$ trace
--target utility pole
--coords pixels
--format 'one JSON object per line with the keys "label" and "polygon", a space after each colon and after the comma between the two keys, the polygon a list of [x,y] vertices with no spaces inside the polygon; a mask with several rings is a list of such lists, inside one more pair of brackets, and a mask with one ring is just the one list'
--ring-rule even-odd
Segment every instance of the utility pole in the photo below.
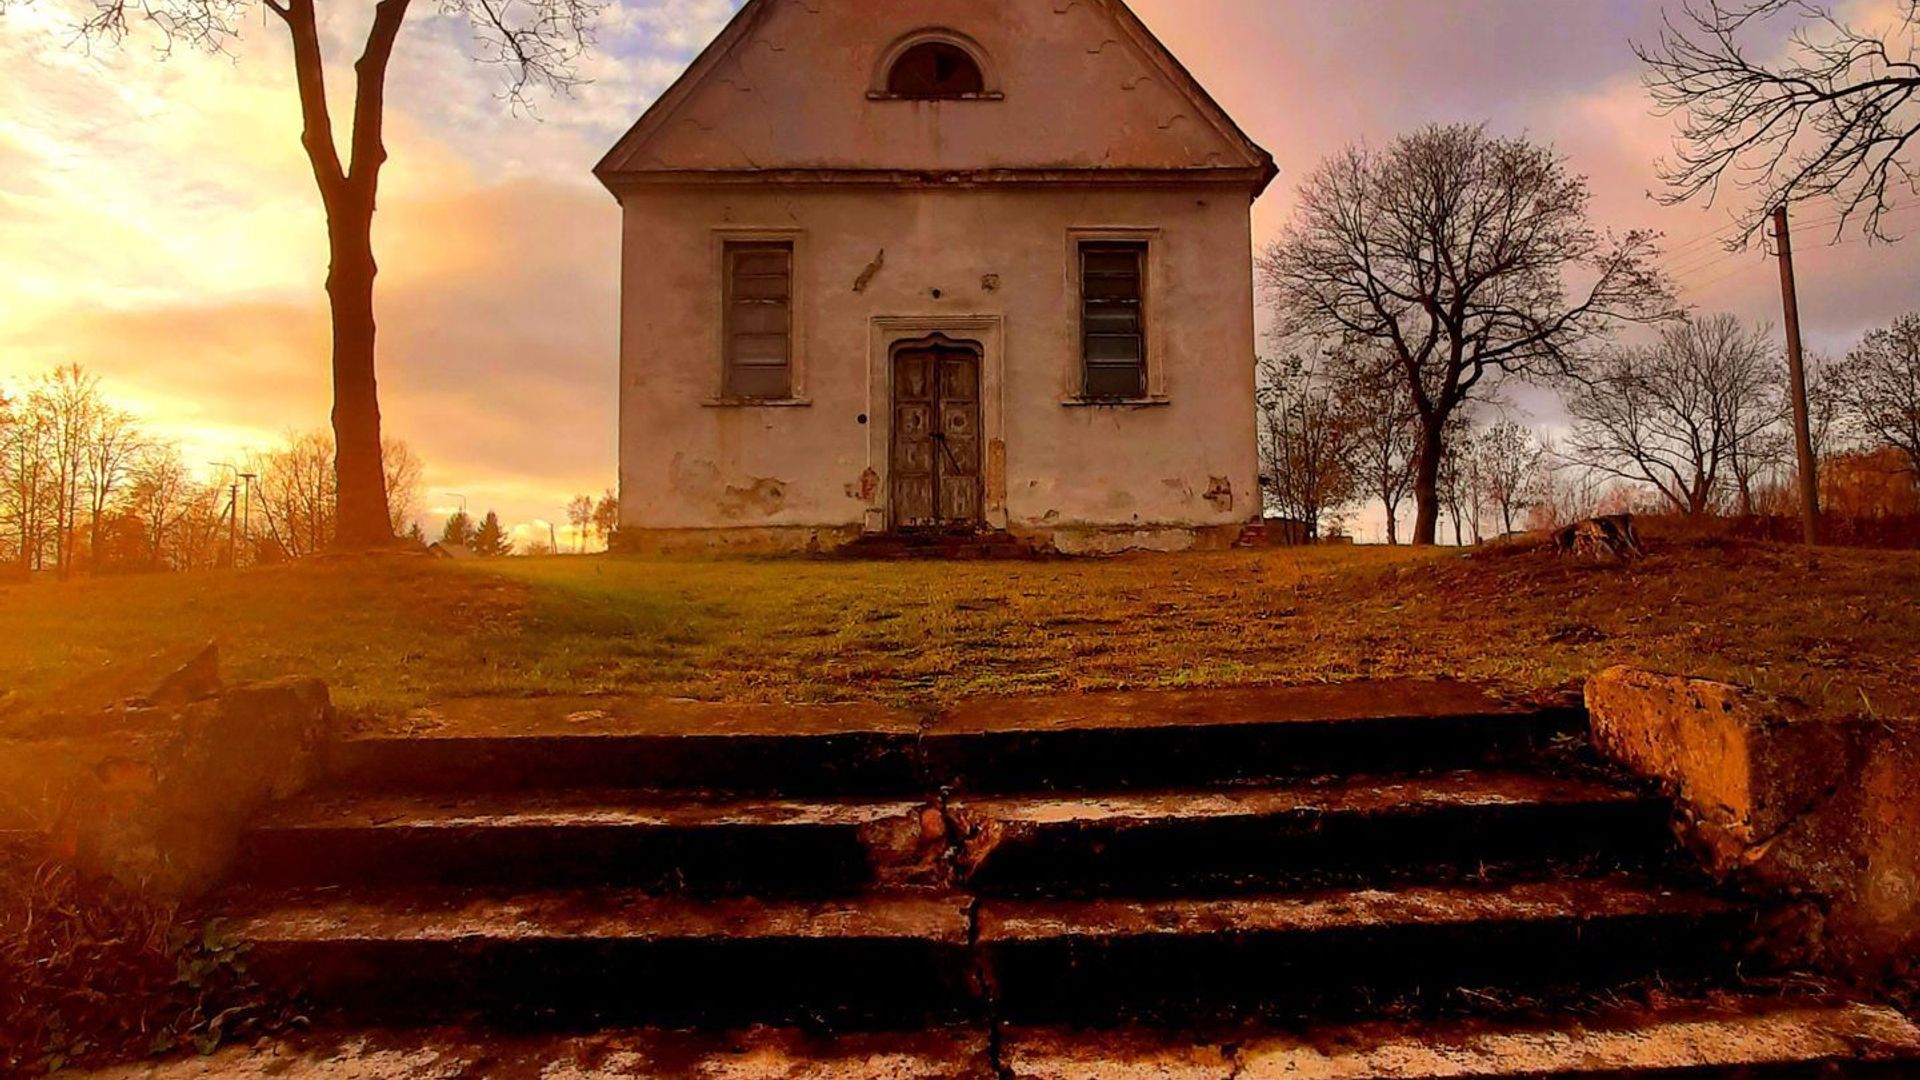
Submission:
{"label": "utility pole", "polygon": [[239,508],[239,484],[236,479],[230,486],[230,498],[228,510],[229,526],[229,566],[234,569],[238,569],[237,524],[237,512]]}
{"label": "utility pole", "polygon": [[227,470],[231,472],[229,505],[226,512],[229,528],[229,569],[238,569],[238,515],[240,507],[240,467],[227,462],[209,462],[217,468]]}
{"label": "utility pole", "polygon": [[1811,442],[1810,417],[1787,208],[1783,203],[1773,213],[1774,235],[1781,273],[1786,338],[1804,538],[1808,545],[1818,545],[1820,534],[1817,467]]}
{"label": "utility pole", "polygon": [[248,544],[250,551],[253,546],[251,542],[251,492],[253,484],[258,478],[258,474],[252,473],[241,473],[239,478],[245,482],[245,492],[242,516],[242,537]]}

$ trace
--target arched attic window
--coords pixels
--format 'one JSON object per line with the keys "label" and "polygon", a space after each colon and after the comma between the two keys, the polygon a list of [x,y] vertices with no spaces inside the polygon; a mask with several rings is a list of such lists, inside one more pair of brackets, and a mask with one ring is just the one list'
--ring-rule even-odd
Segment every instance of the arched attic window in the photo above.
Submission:
{"label": "arched attic window", "polygon": [[977,63],[963,48],[945,41],[929,41],[912,46],[894,62],[888,76],[887,93],[896,97],[926,99],[951,99],[982,95],[985,91],[984,77]]}
{"label": "arched attic window", "polygon": [[883,56],[868,97],[881,100],[997,100],[1001,97],[985,53],[970,38],[950,30],[932,29],[915,32],[896,42]]}

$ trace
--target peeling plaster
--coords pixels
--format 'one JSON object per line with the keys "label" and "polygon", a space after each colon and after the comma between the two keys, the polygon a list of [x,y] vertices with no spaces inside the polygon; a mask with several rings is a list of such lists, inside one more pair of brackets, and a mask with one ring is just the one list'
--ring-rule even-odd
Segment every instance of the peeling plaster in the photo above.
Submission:
{"label": "peeling plaster", "polygon": [[755,478],[743,485],[728,484],[719,466],[713,462],[701,459],[690,459],[684,453],[675,455],[669,471],[669,483],[674,492],[709,504],[719,516],[731,520],[753,517],[766,518],[775,516],[785,508],[787,482],[772,478]]}
{"label": "peeling plaster", "polygon": [[1230,478],[1222,476],[1211,476],[1209,488],[1203,498],[1221,512],[1231,512],[1234,506],[1234,493]]}
{"label": "peeling plaster", "polygon": [[870,506],[877,504],[879,488],[879,475],[875,469],[869,467],[863,471],[858,481],[847,484],[845,490],[848,498],[857,500]]}

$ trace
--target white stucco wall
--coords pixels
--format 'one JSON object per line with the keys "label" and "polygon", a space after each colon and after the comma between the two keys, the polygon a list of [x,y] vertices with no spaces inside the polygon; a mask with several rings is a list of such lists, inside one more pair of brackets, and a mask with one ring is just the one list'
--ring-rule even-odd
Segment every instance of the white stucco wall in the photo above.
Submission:
{"label": "white stucco wall", "polygon": [[[883,527],[887,482],[887,342],[938,331],[983,342],[988,523],[1022,532],[1230,526],[1259,517],[1254,411],[1254,337],[1248,192],[1243,182],[1150,187],[1058,182],[964,186],[690,184],[625,193],[620,407],[623,530],[857,529]],[[793,239],[796,393],[804,405],[716,405],[721,389],[722,241],[765,236]],[[1140,235],[1150,243],[1147,308],[1150,382],[1159,402],[1145,407],[1087,406],[1072,402],[1080,380],[1077,239]],[[883,249],[884,266],[861,293],[854,283]]]}

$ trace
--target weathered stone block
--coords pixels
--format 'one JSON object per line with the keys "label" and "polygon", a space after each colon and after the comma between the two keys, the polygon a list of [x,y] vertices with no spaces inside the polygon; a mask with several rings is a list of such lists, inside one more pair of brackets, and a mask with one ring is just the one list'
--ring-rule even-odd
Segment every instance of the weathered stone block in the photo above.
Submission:
{"label": "weathered stone block", "polygon": [[100,740],[89,740],[43,747],[50,762],[65,757],[71,779],[60,794],[52,830],[56,846],[87,870],[103,873],[158,898],[187,898],[205,891],[220,879],[234,855],[243,825],[265,802],[301,790],[318,771],[318,754],[332,712],[327,687],[317,680],[296,679],[236,687],[178,710],[170,723],[151,725],[147,732],[115,740],[108,753]]}
{"label": "weathered stone block", "polygon": [[1911,969],[1920,956],[1920,722],[1825,719],[1769,695],[1719,682],[1617,667],[1590,679],[1586,693],[1595,746],[1612,759],[1663,784],[1680,802],[1682,836],[1718,877],[1816,900],[1821,921],[1814,944],[1820,961],[1854,975],[1877,976]]}
{"label": "weathered stone block", "polygon": [[1794,716],[1783,702],[1733,685],[1616,666],[1589,680],[1586,692],[1594,742],[1603,753],[1641,773],[1662,780],[1679,796],[1694,819],[1695,834],[1718,872],[1736,870],[1754,851],[1831,793],[1848,768],[1850,734],[1845,726]]}

